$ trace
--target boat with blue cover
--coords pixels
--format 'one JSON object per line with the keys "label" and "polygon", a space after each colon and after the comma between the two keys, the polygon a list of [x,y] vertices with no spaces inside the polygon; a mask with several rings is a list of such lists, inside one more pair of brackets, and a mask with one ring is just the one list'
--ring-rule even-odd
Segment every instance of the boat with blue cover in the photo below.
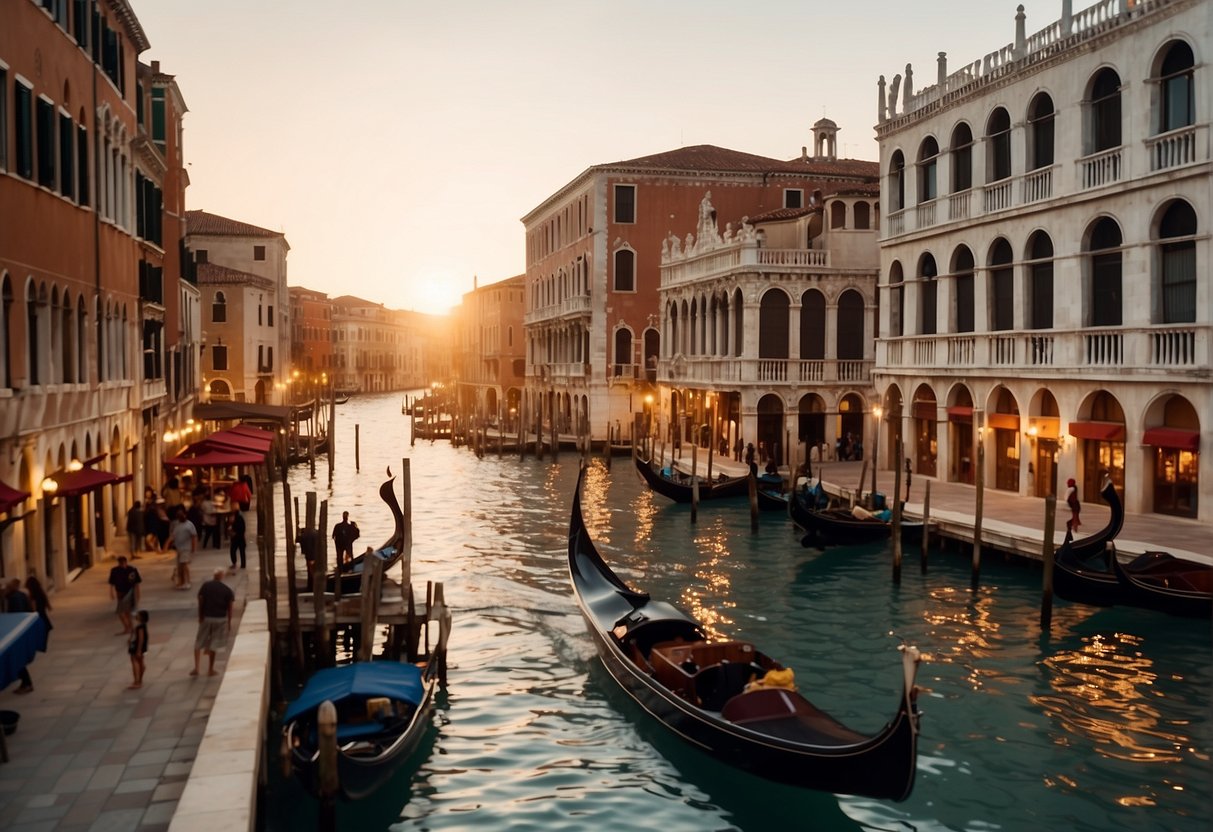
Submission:
{"label": "boat with blue cover", "polygon": [[283,731],[293,770],[310,793],[318,793],[319,728],[318,717],[321,704],[332,701],[337,713],[336,738],[340,795],[349,800],[362,799],[379,788],[416,749],[429,726],[438,679],[432,662],[423,666],[391,661],[357,662],[315,672],[298,698],[289,706],[283,718]]}

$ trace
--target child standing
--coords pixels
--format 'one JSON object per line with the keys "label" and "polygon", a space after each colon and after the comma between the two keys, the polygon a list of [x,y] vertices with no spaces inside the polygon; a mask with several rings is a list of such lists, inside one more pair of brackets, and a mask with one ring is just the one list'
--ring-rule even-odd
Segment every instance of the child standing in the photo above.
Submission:
{"label": "child standing", "polygon": [[128,651],[132,668],[133,682],[127,689],[137,689],[141,687],[145,668],[145,655],[147,651],[148,635],[147,624],[149,617],[147,610],[139,610],[136,617],[137,622],[131,633],[130,639],[128,643]]}

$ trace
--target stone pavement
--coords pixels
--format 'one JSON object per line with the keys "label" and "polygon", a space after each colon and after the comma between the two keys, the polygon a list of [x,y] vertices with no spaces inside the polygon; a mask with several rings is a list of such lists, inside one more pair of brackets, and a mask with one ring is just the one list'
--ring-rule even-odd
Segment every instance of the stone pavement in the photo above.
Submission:
{"label": "stone pavement", "polygon": [[[47,653],[40,653],[29,667],[35,690],[27,695],[15,695],[16,682],[0,694],[0,709],[17,711],[21,716],[16,733],[8,738],[9,763],[0,763],[0,827],[11,832],[167,830],[201,742],[245,602],[250,579],[256,593],[256,549],[250,512],[249,563],[255,567],[250,574],[241,569],[226,576],[237,597],[228,647],[216,660],[217,676],[207,678],[205,654],[200,677],[190,677],[197,620],[197,589],[217,567],[228,567],[227,549],[198,551],[191,566],[192,591],[178,591],[170,584],[175,554],[144,554],[133,562],[143,578],[140,607],[149,611],[149,646],[142,689],[128,690],[132,675],[125,642],[106,584],[113,558],[94,565],[51,596],[53,629]],[[109,552],[114,556],[127,550],[124,539]]]}

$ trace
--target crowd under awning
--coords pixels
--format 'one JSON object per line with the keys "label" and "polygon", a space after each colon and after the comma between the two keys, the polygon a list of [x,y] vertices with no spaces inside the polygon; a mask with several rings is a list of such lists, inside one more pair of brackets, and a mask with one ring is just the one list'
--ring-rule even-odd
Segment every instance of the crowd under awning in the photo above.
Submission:
{"label": "crowd under awning", "polygon": [[188,446],[177,455],[165,460],[165,466],[181,468],[200,467],[229,467],[260,464],[266,462],[266,456],[271,452],[275,436],[273,432],[246,425],[238,425],[212,434]]}

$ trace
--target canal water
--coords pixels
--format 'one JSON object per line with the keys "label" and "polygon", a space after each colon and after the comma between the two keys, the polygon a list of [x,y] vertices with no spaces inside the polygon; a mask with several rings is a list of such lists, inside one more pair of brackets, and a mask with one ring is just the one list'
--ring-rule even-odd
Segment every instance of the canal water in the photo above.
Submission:
{"label": "canal water", "polygon": [[[900,684],[899,639],[920,647],[925,657],[919,676],[922,716],[917,779],[911,798],[899,804],[774,785],[712,760],[673,737],[617,691],[598,661],[572,596],[567,571],[567,529],[579,458],[566,451],[556,464],[424,442],[409,447],[409,422],[396,395],[354,397],[338,409],[336,472],[331,496],[324,462],[312,481],[305,466],[290,475],[294,495],[313,489],[330,502],[329,521],[348,509],[371,543],[387,538],[392,520],[375,493],[388,466],[398,475],[403,457],[411,461],[415,587],[441,580],[454,613],[449,682],[423,747],[372,800],[338,806],[340,828],[366,830],[886,830],[1209,830],[1211,821],[1213,666],[1210,624],[1131,609],[1097,609],[1057,601],[1049,638],[1038,632],[1040,570],[986,555],[980,590],[970,591],[968,560],[935,552],[925,576],[911,547],[900,587],[892,584],[890,553],[881,545],[822,551],[803,548],[788,521],[766,515],[753,534],[745,504],[706,505],[692,526],[689,511],[646,491],[625,457],[593,461],[584,499],[588,524],[603,556],[632,584],[684,607],[717,633],[748,640],[794,669],[801,689],[819,706],[858,730],[875,731],[894,713]],[[296,783],[274,771],[266,794],[264,827],[275,832],[315,828],[316,805]],[[354,424],[361,425],[360,474],[354,471]]]}

